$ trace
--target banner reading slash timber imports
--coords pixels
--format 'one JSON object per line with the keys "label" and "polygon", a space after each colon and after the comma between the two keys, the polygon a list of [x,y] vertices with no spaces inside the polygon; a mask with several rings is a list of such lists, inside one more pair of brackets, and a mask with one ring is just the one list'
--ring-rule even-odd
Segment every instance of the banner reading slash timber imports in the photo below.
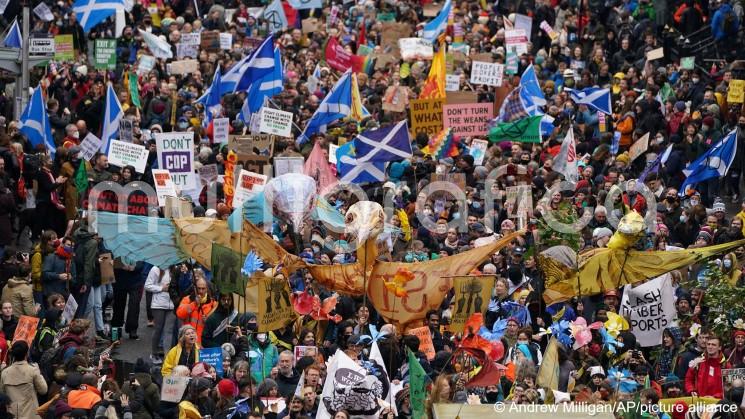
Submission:
{"label": "banner reading slash timber imports", "polygon": [[266,332],[278,329],[284,326],[297,317],[290,300],[290,295],[289,282],[283,277],[266,277],[259,279],[258,287],[258,316],[257,323],[259,332]]}
{"label": "banner reading slash timber imports", "polygon": [[451,319],[450,330],[455,333],[461,333],[468,318],[474,313],[479,312],[483,314],[488,307],[495,280],[494,276],[462,276],[453,278],[453,285],[455,293],[453,301],[455,302],[455,308]]}

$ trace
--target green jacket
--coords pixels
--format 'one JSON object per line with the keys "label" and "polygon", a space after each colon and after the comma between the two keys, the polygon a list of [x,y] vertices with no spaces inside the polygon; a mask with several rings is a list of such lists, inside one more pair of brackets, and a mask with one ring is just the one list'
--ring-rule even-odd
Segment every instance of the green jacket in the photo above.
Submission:
{"label": "green jacket", "polygon": [[77,287],[84,285],[88,287],[100,285],[100,274],[98,262],[98,242],[93,233],[87,231],[85,227],[81,227],[75,232],[73,236],[76,246],[74,260],[76,265],[77,273],[73,285]]}

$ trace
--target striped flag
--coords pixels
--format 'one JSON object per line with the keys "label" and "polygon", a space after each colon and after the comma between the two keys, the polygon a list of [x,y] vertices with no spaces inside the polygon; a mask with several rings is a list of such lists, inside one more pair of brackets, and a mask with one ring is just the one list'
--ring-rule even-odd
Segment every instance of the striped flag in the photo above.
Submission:
{"label": "striped flag", "polygon": [[451,1],[447,0],[437,16],[432,20],[424,25],[423,32],[421,37],[433,43],[435,43],[439,35],[446,29],[451,9]]}
{"label": "striped flag", "polygon": [[124,10],[124,0],[76,0],[73,7],[78,22],[86,34],[90,32],[92,28],[106,19],[113,15],[119,10]]}
{"label": "striped flag", "polygon": [[308,141],[311,136],[319,132],[325,132],[326,126],[335,121],[350,115],[352,108],[352,73],[350,68],[340,78],[323,100],[307,124],[303,132],[297,139],[298,144],[302,144]]}
{"label": "striped flag", "polygon": [[251,53],[232,66],[221,78],[221,84],[220,91],[221,95],[242,91],[246,91],[251,85],[273,71],[275,65],[274,42],[274,37],[270,35]]}
{"label": "striped flag", "polygon": [[56,147],[54,143],[49,120],[42,94],[42,89],[40,84],[34,91],[26,107],[19,118],[21,123],[20,132],[25,135],[33,146],[45,145],[54,158]]}
{"label": "striped flag", "polygon": [[108,153],[109,144],[112,139],[118,139],[120,122],[124,114],[120,103],[111,83],[107,85],[106,104],[101,140],[102,140],[100,148],[104,153]]}
{"label": "striped flag", "polygon": [[581,90],[577,90],[568,88],[564,88],[570,95],[571,99],[578,104],[583,104],[599,112],[602,112],[606,114],[612,114],[610,89],[606,88],[599,88],[591,87]]}

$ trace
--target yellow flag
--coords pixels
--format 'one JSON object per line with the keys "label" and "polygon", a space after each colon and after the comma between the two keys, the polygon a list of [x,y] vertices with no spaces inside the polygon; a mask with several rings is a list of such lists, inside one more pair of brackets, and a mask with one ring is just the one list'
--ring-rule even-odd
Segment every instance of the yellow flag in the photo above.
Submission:
{"label": "yellow flag", "polygon": [[419,99],[444,99],[446,96],[445,85],[446,87],[446,71],[445,48],[445,44],[441,43],[438,51],[435,53],[429,73],[421,92]]}
{"label": "yellow flag", "polygon": [[351,111],[349,117],[358,121],[360,121],[364,118],[363,111],[359,89],[356,74],[352,72],[352,90],[351,88],[352,102]]}
{"label": "yellow flag", "polygon": [[536,380],[536,384],[538,387],[552,389],[558,389],[559,379],[559,366],[558,345],[556,337],[552,337],[543,356],[543,358]]}

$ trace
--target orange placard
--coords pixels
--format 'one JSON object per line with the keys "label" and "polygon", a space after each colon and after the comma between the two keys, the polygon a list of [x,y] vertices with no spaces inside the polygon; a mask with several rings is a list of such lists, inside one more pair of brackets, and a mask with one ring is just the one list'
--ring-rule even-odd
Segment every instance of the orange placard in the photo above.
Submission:
{"label": "orange placard", "polygon": [[28,343],[29,347],[31,346],[35,337],[38,325],[39,320],[37,317],[25,316],[21,316],[18,321],[18,324],[13,337],[13,342],[20,341],[24,341]]}
{"label": "orange placard", "polygon": [[423,352],[426,356],[429,361],[433,360],[435,356],[435,350],[433,344],[432,336],[430,331],[427,326],[417,328],[409,329],[408,334],[417,336],[420,341],[419,350]]}

